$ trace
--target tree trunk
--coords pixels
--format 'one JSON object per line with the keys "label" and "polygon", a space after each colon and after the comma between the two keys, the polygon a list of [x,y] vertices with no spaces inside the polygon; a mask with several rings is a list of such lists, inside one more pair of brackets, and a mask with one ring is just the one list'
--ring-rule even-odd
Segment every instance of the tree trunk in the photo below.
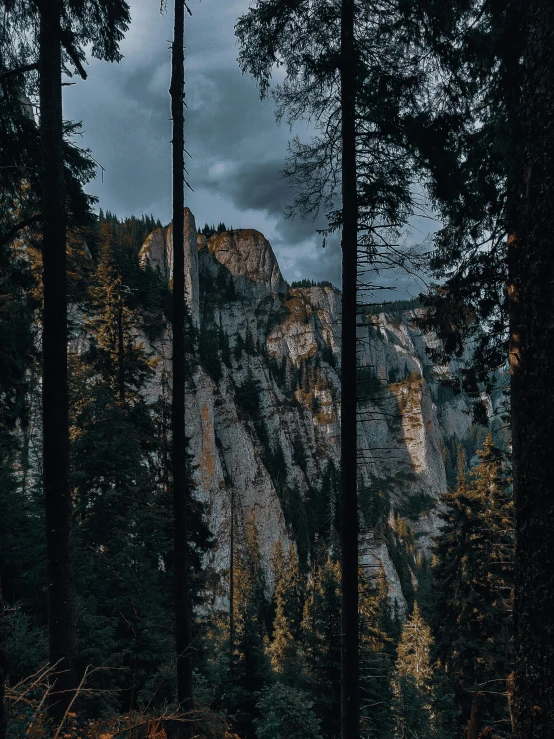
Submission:
{"label": "tree trunk", "polygon": [[64,180],[61,68],[59,29],[62,6],[61,0],[50,0],[47,22],[41,13],[39,60],[40,84],[40,136],[41,142],[43,283],[44,289],[43,330],[43,371],[42,390],[43,412],[43,473],[45,501],[48,588],[49,657],[51,665],[57,664],[57,678],[49,709],[54,720],[63,715],[76,687],[75,664],[77,648],[75,594],[72,546],[72,505],[69,487],[69,452],[68,419],[66,258],[65,191]]}
{"label": "tree trunk", "polygon": [[510,241],[509,259],[511,311],[510,320],[511,347],[510,354],[511,373],[514,495],[516,518],[516,579],[514,609],[516,660],[513,703],[515,739],[545,739],[554,737],[554,620],[548,614],[554,613],[554,590],[552,583],[554,560],[554,468],[552,462],[554,431],[554,407],[552,391],[554,371],[554,5],[551,0],[529,0],[525,5],[527,32],[524,36],[524,54],[522,98],[519,114],[522,124],[522,149],[520,189],[515,204],[516,230]]}
{"label": "tree trunk", "polygon": [[231,511],[230,534],[230,550],[229,599],[229,637],[230,663],[232,666],[234,659],[235,628],[234,611],[235,606],[234,587],[235,570],[234,563],[235,548],[234,544],[235,506],[235,498],[234,491],[232,488],[231,493]]}
{"label": "tree trunk", "polygon": [[174,517],[175,588],[178,703],[181,709],[190,710],[193,706],[192,668],[191,659],[191,608],[189,590],[189,574],[187,505],[189,493],[186,468],[185,405],[185,340],[184,223],[184,21],[185,7],[184,0],[175,0],[174,35],[172,51],[172,71],[170,91],[173,126],[172,150],[173,156],[173,311],[172,319],[173,351],[172,436],[172,462]]}
{"label": "tree trunk", "polygon": [[5,627],[4,608],[2,594],[2,584],[0,578],[0,739],[6,739],[7,729],[7,715],[5,701],[5,687],[7,674],[9,669],[6,651],[6,634]]}
{"label": "tree trunk", "polygon": [[123,301],[123,297],[121,291],[121,277],[118,284],[118,306],[117,319],[118,341],[118,387],[120,403],[123,405],[125,400],[125,359],[124,355],[125,349],[124,340],[123,317],[124,306]]}
{"label": "tree trunk", "polygon": [[359,735],[358,554],[357,459],[356,378],[357,352],[356,334],[357,272],[357,234],[358,208],[357,203],[355,130],[356,72],[354,41],[354,0],[342,0],[341,17],[341,71],[342,180],[342,320],[341,405],[341,456],[342,502],[341,540],[342,556],[342,628],[341,653],[341,739],[357,739]]}
{"label": "tree trunk", "polygon": [[478,739],[480,727],[482,719],[484,700],[484,695],[480,692],[476,692],[473,697],[470,720],[469,719],[466,735],[466,739]]}

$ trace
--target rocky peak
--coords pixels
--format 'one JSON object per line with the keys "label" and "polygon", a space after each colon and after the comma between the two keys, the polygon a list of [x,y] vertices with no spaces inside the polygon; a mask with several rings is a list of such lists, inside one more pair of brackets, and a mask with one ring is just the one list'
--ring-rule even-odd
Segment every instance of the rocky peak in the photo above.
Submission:
{"label": "rocky peak", "polygon": [[199,249],[205,248],[241,282],[243,288],[240,292],[250,293],[254,297],[264,297],[272,293],[285,294],[288,286],[283,278],[273,250],[268,240],[258,231],[254,229],[240,229],[213,234],[208,240],[205,236],[199,240]]}
{"label": "rocky peak", "polygon": [[[186,300],[195,325],[199,326],[199,296],[197,243],[195,219],[189,208],[184,208],[184,225],[185,289]],[[149,266],[153,269],[159,271],[164,278],[171,282],[173,275],[173,224],[169,224],[166,228],[154,230],[146,239],[139,253],[139,259],[142,266]]]}

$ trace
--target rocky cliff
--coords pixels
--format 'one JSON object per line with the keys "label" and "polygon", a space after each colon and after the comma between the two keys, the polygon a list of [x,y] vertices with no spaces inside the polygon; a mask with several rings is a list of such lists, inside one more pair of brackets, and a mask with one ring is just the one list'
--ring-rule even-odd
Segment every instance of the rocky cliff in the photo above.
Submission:
{"label": "rocky cliff", "polygon": [[[340,292],[332,287],[290,287],[283,278],[270,243],[256,230],[236,230],[207,236],[199,235],[189,209],[185,211],[186,257],[186,297],[196,335],[194,353],[198,358],[187,394],[186,427],[197,466],[198,495],[209,502],[212,529],[218,542],[210,563],[220,572],[228,568],[231,506],[240,525],[253,510],[259,531],[263,560],[268,564],[276,541],[295,544],[302,560],[308,562],[314,535],[333,548],[336,535],[339,453]],[[384,567],[392,596],[403,610],[418,581],[418,567],[422,567],[438,522],[437,500],[452,480],[457,444],[473,445],[476,434],[466,397],[449,392],[438,380],[448,368],[434,366],[427,351],[436,340],[415,328],[415,310],[397,311],[366,311],[360,329],[359,479],[361,510],[361,554],[367,573]],[[142,247],[140,259],[171,280],[172,231],[170,227],[152,232]],[[157,371],[167,371],[170,366],[167,335],[155,348],[162,360]]]}

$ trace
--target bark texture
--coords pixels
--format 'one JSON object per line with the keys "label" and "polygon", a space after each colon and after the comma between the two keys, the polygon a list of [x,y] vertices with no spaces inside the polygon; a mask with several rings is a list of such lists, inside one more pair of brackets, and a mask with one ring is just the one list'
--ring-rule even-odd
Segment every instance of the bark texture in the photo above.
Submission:
{"label": "bark texture", "polygon": [[185,326],[184,237],[184,28],[185,6],[184,0],[175,0],[174,15],[174,37],[172,49],[172,71],[170,91],[173,128],[172,148],[173,158],[173,302],[172,324],[173,344],[172,446],[171,452],[173,485],[175,578],[175,605],[178,699],[180,708],[187,711],[193,707],[193,696],[191,650],[191,610],[189,586],[188,527],[187,515],[189,490],[186,469],[185,406]]}
{"label": "bark texture", "polygon": [[478,739],[483,712],[484,700],[484,695],[480,692],[476,692],[473,697],[472,703],[471,714],[466,733],[466,739]]}
{"label": "bark texture", "polygon": [[2,584],[0,578],[0,739],[5,739],[7,730],[7,716],[5,702],[5,690],[6,680],[9,670],[8,661],[6,651],[6,634],[5,627],[4,608],[2,594]]}
{"label": "bark texture", "polygon": [[72,544],[72,505],[69,486],[69,459],[67,349],[66,239],[60,36],[61,0],[50,0],[47,18],[40,16],[39,67],[40,122],[42,181],[42,229],[44,302],[42,347],[43,357],[42,399],[43,403],[43,474],[45,501],[48,589],[49,663],[58,665],[58,673],[49,709],[53,718],[58,719],[65,711],[76,685],[75,665],[77,646],[75,595]]}
{"label": "bark texture", "polygon": [[358,739],[359,733],[358,567],[357,448],[356,383],[357,348],[356,337],[357,271],[357,246],[358,214],[356,181],[355,104],[356,100],[354,32],[354,0],[342,0],[341,17],[341,71],[342,179],[342,341],[341,386],[341,452],[342,502],[341,540],[342,556],[342,628],[341,653],[341,739]]}
{"label": "bark texture", "polygon": [[554,431],[554,410],[552,391],[554,372],[554,4],[549,0],[529,0],[522,7],[526,13],[522,99],[520,115],[522,120],[522,175],[517,207],[516,230],[510,241],[511,352],[512,408],[515,506],[516,510],[516,583],[514,608],[516,649],[516,665],[512,706],[516,739],[549,739],[554,736],[554,620],[551,615],[554,611],[554,469],[552,462]]}

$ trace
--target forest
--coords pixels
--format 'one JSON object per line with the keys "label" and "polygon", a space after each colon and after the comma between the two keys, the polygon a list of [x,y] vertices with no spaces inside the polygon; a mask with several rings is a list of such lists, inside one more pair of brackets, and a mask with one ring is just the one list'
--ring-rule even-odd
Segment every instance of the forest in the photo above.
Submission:
{"label": "forest", "polygon": [[[186,60],[199,4],[188,0],[147,0],[171,22],[170,75],[161,82],[172,132],[166,144],[170,220],[155,212],[118,213],[97,194],[105,170],[82,140],[88,121],[67,120],[65,99],[75,82],[87,84],[102,59],[118,77],[125,43],[146,0],[0,0],[0,739],[553,739],[554,735],[554,399],[554,2],[545,0],[256,0],[232,4],[236,66],[292,135],[280,176],[290,196],[281,221],[310,224],[319,244],[340,254],[340,277],[324,280],[320,270],[287,282],[280,270],[291,254],[245,222],[234,229],[215,204],[208,224],[197,223],[188,202],[197,184],[189,172],[189,130],[197,109],[184,96],[199,66]],[[390,295],[391,276],[417,278],[420,293]],[[436,224],[418,243],[406,236],[415,219]],[[207,0],[201,8],[215,26],[218,14]],[[256,181],[256,196],[274,183]]]}

